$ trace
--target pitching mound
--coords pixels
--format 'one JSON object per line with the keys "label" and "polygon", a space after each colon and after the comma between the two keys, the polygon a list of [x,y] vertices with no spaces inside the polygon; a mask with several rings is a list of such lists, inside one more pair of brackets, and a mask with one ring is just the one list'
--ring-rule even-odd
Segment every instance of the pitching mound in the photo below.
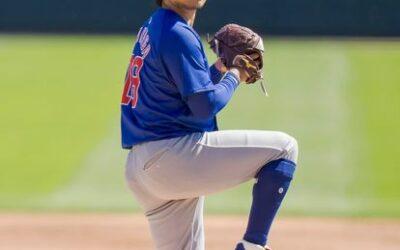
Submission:
{"label": "pitching mound", "polygon": [[[99,250],[118,250],[123,249],[146,250],[153,249],[145,218],[141,215],[111,214],[0,214],[0,249],[11,250],[38,250],[88,249]],[[400,220],[354,219],[301,218],[280,218],[274,226],[271,236],[271,246],[276,250],[370,250],[400,250]],[[241,236],[246,224],[246,218],[238,216],[209,216],[205,218],[207,250],[233,250],[235,243]]]}

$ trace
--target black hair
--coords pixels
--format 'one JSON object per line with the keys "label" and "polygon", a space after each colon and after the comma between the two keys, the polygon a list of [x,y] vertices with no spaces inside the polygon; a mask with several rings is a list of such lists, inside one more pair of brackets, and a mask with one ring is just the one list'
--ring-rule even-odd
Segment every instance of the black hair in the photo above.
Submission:
{"label": "black hair", "polygon": [[156,0],[156,2],[158,6],[162,6],[162,0]]}

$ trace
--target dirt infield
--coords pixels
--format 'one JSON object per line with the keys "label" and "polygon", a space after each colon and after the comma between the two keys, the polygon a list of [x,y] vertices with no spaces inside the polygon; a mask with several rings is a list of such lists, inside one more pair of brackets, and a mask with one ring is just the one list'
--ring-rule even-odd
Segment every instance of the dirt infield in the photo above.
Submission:
{"label": "dirt infield", "polygon": [[[139,215],[113,214],[0,214],[0,249],[9,250],[45,250],[84,249],[103,250],[107,249],[120,250],[124,249],[145,250],[153,249],[144,216]],[[400,249],[400,220],[356,219],[298,218],[281,218],[276,222],[271,235],[271,244],[275,250],[354,250],[396,250]],[[246,218],[238,216],[207,216],[205,220],[206,230],[207,250],[233,250],[236,241],[240,238],[246,223]]]}

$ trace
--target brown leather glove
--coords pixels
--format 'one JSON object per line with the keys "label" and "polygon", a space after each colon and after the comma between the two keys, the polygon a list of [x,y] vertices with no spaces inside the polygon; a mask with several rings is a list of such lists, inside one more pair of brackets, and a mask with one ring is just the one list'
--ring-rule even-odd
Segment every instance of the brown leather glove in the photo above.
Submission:
{"label": "brown leather glove", "polygon": [[262,70],[263,68],[263,57],[264,49],[263,40],[259,35],[248,28],[235,24],[228,24],[220,29],[209,42],[211,48],[221,60],[224,65],[228,68],[237,67],[243,69],[249,77],[247,78],[246,83],[251,84],[263,78]]}

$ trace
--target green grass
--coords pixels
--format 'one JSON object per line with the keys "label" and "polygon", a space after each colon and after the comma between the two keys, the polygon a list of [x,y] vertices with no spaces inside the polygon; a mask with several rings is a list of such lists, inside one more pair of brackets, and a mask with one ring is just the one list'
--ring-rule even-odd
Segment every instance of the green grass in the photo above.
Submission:
{"label": "green grass", "polygon": [[[221,129],[256,129],[279,130],[290,133],[298,139],[300,148],[299,166],[293,186],[285,202],[284,213],[305,215],[388,216],[400,216],[400,173],[399,169],[400,142],[400,42],[373,41],[300,40],[275,38],[267,42],[266,67],[265,72],[270,98],[264,98],[258,85],[240,87],[229,106],[218,116]],[[118,121],[120,91],[134,37],[102,36],[22,36],[0,35],[0,209],[53,210],[128,211],[139,209],[124,184],[123,167],[126,153],[120,149]],[[251,200],[251,182],[237,188],[209,197],[206,202],[208,211],[215,213],[247,213]]]}
{"label": "green grass", "polygon": [[68,182],[78,169],[83,158],[101,139],[108,131],[118,110],[118,98],[116,92],[123,76],[124,63],[130,56],[125,53],[129,41],[125,38],[85,37],[71,37],[67,36],[51,37],[19,36],[0,36],[0,79],[1,88],[0,97],[1,101],[0,112],[1,127],[0,158],[2,174],[0,176],[0,192],[2,196],[14,197],[47,193]]}
{"label": "green grass", "polygon": [[358,149],[364,157],[360,157],[359,164],[365,166],[367,171],[354,180],[358,185],[353,187],[352,193],[364,199],[368,208],[388,211],[399,208],[400,200],[399,180],[400,174],[400,148],[399,144],[400,134],[400,73],[399,69],[400,63],[400,51],[398,43],[372,43],[367,47],[363,44],[350,52],[352,69],[354,73],[352,84],[349,89],[349,93],[356,93],[352,103],[355,111],[353,128],[362,134],[362,144]]}

